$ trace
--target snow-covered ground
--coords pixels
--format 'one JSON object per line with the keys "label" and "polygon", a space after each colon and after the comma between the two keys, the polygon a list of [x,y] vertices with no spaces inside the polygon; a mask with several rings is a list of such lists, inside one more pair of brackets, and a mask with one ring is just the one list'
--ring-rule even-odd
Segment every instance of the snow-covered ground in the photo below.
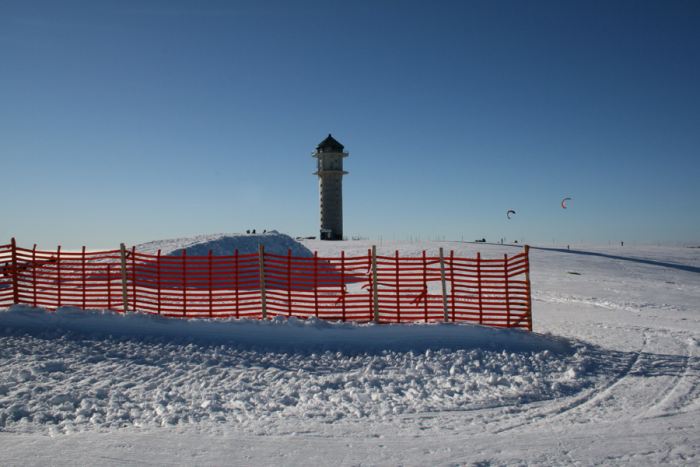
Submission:
{"label": "snow-covered ground", "polygon": [[136,246],[137,252],[155,254],[159,249],[163,255],[180,256],[185,249],[188,255],[206,256],[210,250],[214,256],[232,255],[237,248],[239,254],[257,253],[260,245],[264,246],[266,252],[281,255],[286,255],[290,249],[293,257],[312,257],[312,252],[301,243],[285,234],[273,230],[269,232],[252,234],[237,234],[239,233],[201,235],[193,237],[159,240],[141,244]]}
{"label": "snow-covered ground", "polygon": [[[142,465],[183,464],[212,465],[361,465],[478,465],[565,464],[698,465],[700,441],[700,249],[673,247],[589,247],[571,250],[531,249],[535,334],[462,325],[374,326],[276,320],[268,323],[182,321],[66,310],[54,315],[19,307],[0,315],[0,464]],[[495,256],[519,251],[518,247],[450,242],[382,243],[380,253],[399,249],[404,256],[444,247],[461,255]],[[303,241],[305,247],[325,255],[366,253],[371,243]]]}

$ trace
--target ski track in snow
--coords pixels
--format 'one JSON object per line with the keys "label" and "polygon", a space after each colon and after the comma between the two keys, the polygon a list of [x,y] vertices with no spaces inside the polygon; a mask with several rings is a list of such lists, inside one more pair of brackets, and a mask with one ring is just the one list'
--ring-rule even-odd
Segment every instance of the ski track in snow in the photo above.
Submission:
{"label": "ski track in snow", "polygon": [[[410,352],[403,349],[334,351],[320,348],[273,350],[163,336],[99,335],[68,330],[0,328],[0,442],[11,447],[0,454],[2,464],[206,464],[260,464],[549,465],[556,464],[697,465],[700,448],[700,274],[672,265],[699,266],[700,251],[670,247],[590,248],[608,257],[531,249],[535,331],[570,339],[570,351],[483,348],[431,349]],[[416,244],[387,243],[379,248],[381,255],[399,249],[408,256],[443,246],[465,256],[480,250],[485,257],[518,252],[514,247],[453,242],[425,242]],[[348,255],[365,254],[370,243],[304,241],[305,246],[330,257],[344,248]],[[76,454],[75,443],[93,446]]]}
{"label": "ski track in snow", "polygon": [[686,342],[686,354],[683,359],[683,369],[675,374],[663,392],[660,392],[652,404],[638,417],[643,418],[649,418],[656,417],[675,412],[679,412],[685,409],[692,393],[698,387],[692,382],[697,380],[700,373],[700,363],[696,358],[694,354],[694,345],[690,342]]}

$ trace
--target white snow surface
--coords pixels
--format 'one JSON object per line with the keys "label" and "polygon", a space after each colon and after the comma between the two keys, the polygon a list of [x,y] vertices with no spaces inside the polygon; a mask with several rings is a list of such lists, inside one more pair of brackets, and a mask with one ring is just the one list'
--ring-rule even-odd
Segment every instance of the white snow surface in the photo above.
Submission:
{"label": "white snow surface", "polygon": [[[572,249],[531,249],[534,333],[466,325],[366,325],[278,319],[267,322],[187,320],[62,309],[52,314],[26,307],[13,307],[0,316],[0,465],[271,465],[621,465],[697,465],[700,446],[700,250],[680,247],[585,247]],[[382,243],[379,254],[420,255],[423,248],[434,253],[440,246],[464,256],[494,257],[518,252],[520,247],[452,242]],[[371,243],[304,241],[306,247],[322,256],[365,254]],[[188,245],[184,241],[170,241],[171,252]]]}
{"label": "white snow surface", "polygon": [[236,249],[242,254],[257,253],[260,245],[264,246],[266,252],[281,255],[286,255],[290,249],[292,256],[301,257],[309,257],[313,256],[311,251],[302,244],[285,234],[273,230],[265,233],[248,234],[238,233],[201,235],[193,237],[159,240],[136,245],[136,250],[143,253],[156,254],[159,249],[163,255],[176,256],[182,255],[182,251],[186,250],[188,255],[195,256],[206,256],[211,251],[214,256],[220,256],[233,255]]}

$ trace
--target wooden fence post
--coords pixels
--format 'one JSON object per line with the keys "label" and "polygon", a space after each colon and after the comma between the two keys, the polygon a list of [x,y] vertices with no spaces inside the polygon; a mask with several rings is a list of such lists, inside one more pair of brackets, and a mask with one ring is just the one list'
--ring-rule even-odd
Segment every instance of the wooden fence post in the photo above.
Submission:
{"label": "wooden fence post", "polygon": [[82,288],[82,309],[86,309],[87,305],[86,296],[86,290],[87,286],[86,281],[87,281],[86,266],[86,247],[82,245],[81,264]]}
{"label": "wooden fence post", "polygon": [[399,257],[399,251],[395,249],[395,269],[396,291],[396,298],[397,318],[397,322],[401,323],[401,316],[400,295],[400,285],[399,262],[400,264]]}
{"label": "wooden fence post", "polygon": [[156,267],[157,292],[157,310],[159,316],[161,314],[162,304],[162,289],[161,268],[161,249],[157,250]]}
{"label": "wooden fence post", "polygon": [[33,302],[33,306],[37,308],[37,272],[36,251],[37,245],[34,243],[32,253],[32,280]]}
{"label": "wooden fence post", "polygon": [[428,323],[428,315],[429,295],[428,290],[427,267],[427,259],[426,252],[424,249],[422,253],[423,267],[423,280],[425,297],[424,298],[424,322]]}
{"label": "wooden fence post", "polygon": [[234,275],[235,297],[235,316],[237,319],[240,318],[240,313],[239,290],[239,250],[236,248],[234,251]]}
{"label": "wooden fence post", "polygon": [[209,309],[209,317],[211,318],[213,315],[213,279],[212,274],[213,276],[212,270],[213,254],[211,249],[209,249],[208,256],[208,275]]}
{"label": "wooden fence post", "polygon": [[137,310],[137,290],[136,286],[137,282],[136,273],[136,253],[135,246],[132,246],[131,253],[131,261],[132,269],[131,273],[132,281],[132,304],[131,308],[133,311]]}
{"label": "wooden fence post", "polygon": [[372,270],[372,285],[373,307],[373,319],[375,323],[379,323],[379,314],[378,295],[377,272],[377,264],[376,245],[373,245],[372,248],[371,260]]}
{"label": "wooden fence post", "polygon": [[447,292],[445,271],[444,252],[443,247],[439,247],[440,265],[441,275],[442,295],[443,303],[444,319],[445,323],[449,321],[449,317],[447,301]]}
{"label": "wooden fence post", "polygon": [[315,317],[318,318],[319,314],[319,306],[318,283],[318,252],[314,250],[313,263],[313,279],[314,301],[314,309]]}
{"label": "wooden fence post", "polygon": [[345,250],[341,250],[341,271],[340,286],[342,309],[342,321],[344,322],[346,319],[346,304],[345,299],[346,301],[345,292]]}
{"label": "wooden fence post", "polygon": [[265,278],[264,257],[264,248],[263,244],[259,244],[259,269],[260,291],[261,295],[262,315],[262,319],[267,319],[266,298]]}
{"label": "wooden fence post", "polygon": [[57,272],[57,279],[56,277],[57,285],[57,308],[60,308],[62,305],[62,290],[61,267],[61,245],[58,245],[57,250],[56,268]]}
{"label": "wooden fence post", "polygon": [[292,297],[291,293],[292,288],[291,283],[291,248],[288,248],[287,257],[287,312],[289,318],[292,314]]}
{"label": "wooden fence post", "polygon": [[483,300],[481,272],[481,256],[480,252],[477,252],[477,259],[476,257],[477,265],[477,279],[478,295],[479,317],[479,325],[483,324]]}
{"label": "wooden fence post", "polygon": [[126,248],[124,243],[120,243],[120,248],[121,269],[122,289],[122,311],[125,313],[129,312],[128,299],[128,291],[126,261]]}
{"label": "wooden fence post", "polygon": [[507,254],[504,254],[504,270],[505,288],[506,310],[506,315],[507,327],[511,327],[511,312],[510,305],[509,288],[508,265],[508,258]]}
{"label": "wooden fence post", "polygon": [[19,304],[19,270],[17,256],[17,250],[16,241],[14,237],[11,240],[11,262],[12,260],[11,272],[13,295],[13,304]]}
{"label": "wooden fence post", "polygon": [[184,318],[187,314],[187,299],[188,301],[187,292],[187,267],[186,263],[187,253],[187,249],[183,247],[182,254],[182,279],[183,295],[182,293],[183,301],[183,308],[182,315]]}
{"label": "wooden fence post", "polygon": [[451,293],[451,304],[452,314],[451,319],[453,323],[456,320],[455,313],[456,304],[455,306],[456,299],[455,296],[456,292],[454,272],[454,250],[450,250],[450,271]]}
{"label": "wooden fence post", "polygon": [[526,269],[525,273],[526,281],[527,305],[527,312],[526,310],[528,321],[528,330],[531,331],[533,326],[532,319],[532,311],[531,288],[530,276],[529,257],[529,245],[524,245],[524,251],[526,258]]}

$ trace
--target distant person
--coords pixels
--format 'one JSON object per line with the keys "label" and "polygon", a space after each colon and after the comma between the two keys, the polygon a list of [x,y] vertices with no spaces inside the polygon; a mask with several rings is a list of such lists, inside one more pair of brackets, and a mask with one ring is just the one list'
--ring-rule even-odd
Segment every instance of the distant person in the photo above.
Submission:
{"label": "distant person", "polygon": [[624,241],[621,241],[621,246],[624,246]]}
{"label": "distant person", "polygon": [[255,234],[256,232],[256,231],[254,228],[252,231],[252,234]]}
{"label": "distant person", "polygon": [[250,234],[250,230],[248,230],[250,229],[246,230],[246,234]]}
{"label": "distant person", "polygon": [[567,245],[567,250],[570,250],[570,245]]}
{"label": "distant person", "polygon": [[264,235],[266,233],[266,229],[264,229],[263,232]]}

